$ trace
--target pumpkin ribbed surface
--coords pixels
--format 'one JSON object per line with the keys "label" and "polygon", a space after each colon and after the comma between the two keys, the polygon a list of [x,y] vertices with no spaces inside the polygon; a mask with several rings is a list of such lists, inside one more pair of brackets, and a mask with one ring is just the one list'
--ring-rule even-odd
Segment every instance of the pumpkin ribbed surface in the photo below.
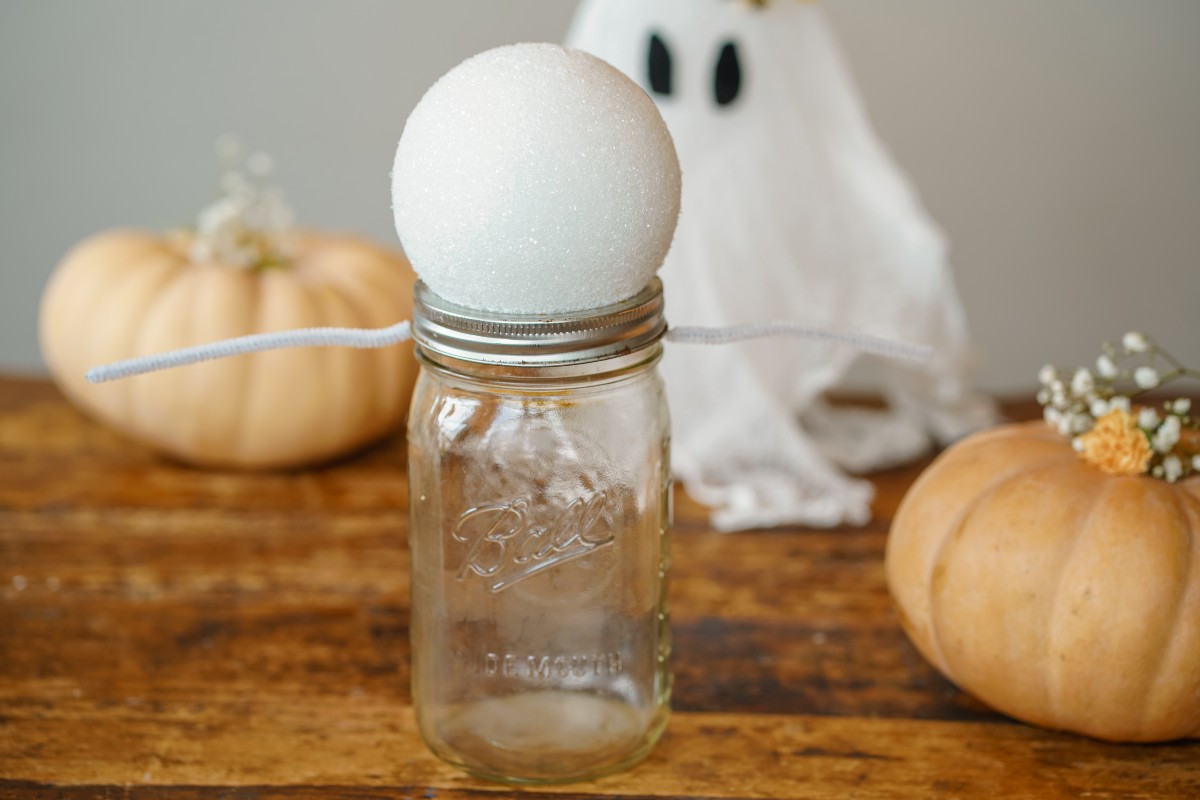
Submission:
{"label": "pumpkin ribbed surface", "polygon": [[413,276],[403,257],[352,237],[313,233],[295,233],[295,258],[285,266],[251,270],[188,261],[189,235],[160,236],[136,231],[115,231],[92,237],[71,251],[57,269],[43,296],[39,331],[44,359],[60,388],[82,409],[140,440],[178,458],[201,465],[252,468],[290,467],[322,461],[352,450],[398,427],[406,410],[416,369],[410,344],[370,352],[335,348],[308,348],[257,353],[99,385],[88,384],[83,377],[89,366],[247,334],[317,326],[384,327],[410,317]]}
{"label": "pumpkin ribbed surface", "polygon": [[889,538],[886,560],[887,580],[906,632],[923,655],[954,683],[1001,712],[1035,724],[1117,741],[1156,741],[1200,735],[1200,476],[1173,484],[1143,476],[1110,476],[1080,460],[1066,439],[1042,423],[1003,426],[970,437],[943,453],[914,484],[899,508]]}

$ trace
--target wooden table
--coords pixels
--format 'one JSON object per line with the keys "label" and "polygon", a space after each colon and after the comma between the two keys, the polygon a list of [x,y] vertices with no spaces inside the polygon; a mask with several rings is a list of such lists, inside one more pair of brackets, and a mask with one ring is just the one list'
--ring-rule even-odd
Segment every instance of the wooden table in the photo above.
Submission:
{"label": "wooden table", "polygon": [[[82,418],[45,382],[0,378],[0,798],[505,798],[517,792],[464,775],[434,759],[416,734],[409,696],[405,458],[399,438],[326,469],[292,474],[248,475],[197,471],[170,463]],[[954,688],[923,661],[901,633],[885,588],[882,558],[889,519],[921,465],[876,476],[876,521],[864,528],[823,531],[795,529],[722,535],[708,529],[704,509],[678,494],[673,582],[676,688],[671,726],[652,757],[630,771],[592,783],[535,791],[548,797],[893,798],[952,797],[1055,798],[1200,797],[1200,743],[1119,747],[1004,720]]]}

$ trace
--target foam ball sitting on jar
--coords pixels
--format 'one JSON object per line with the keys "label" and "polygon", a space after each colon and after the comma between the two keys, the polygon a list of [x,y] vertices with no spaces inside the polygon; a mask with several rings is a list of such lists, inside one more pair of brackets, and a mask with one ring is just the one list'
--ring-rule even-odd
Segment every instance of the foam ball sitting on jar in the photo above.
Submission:
{"label": "foam ball sitting on jar", "polygon": [[427,92],[408,119],[396,153],[393,175],[393,206],[398,235],[416,272],[431,291],[451,303],[482,311],[517,314],[576,312],[611,305],[636,295],[651,281],[667,254],[679,215],[681,176],[673,141],[654,103],[632,80],[605,62],[586,53],[551,44],[519,44],[498,48],[472,57],[445,75]]}

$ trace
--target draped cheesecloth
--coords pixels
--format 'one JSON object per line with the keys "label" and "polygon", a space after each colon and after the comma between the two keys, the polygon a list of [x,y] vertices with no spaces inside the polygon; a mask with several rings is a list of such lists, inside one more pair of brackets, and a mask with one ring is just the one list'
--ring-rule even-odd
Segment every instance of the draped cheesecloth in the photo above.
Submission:
{"label": "draped cheesecloth", "polygon": [[[876,412],[830,408],[822,395],[839,385],[860,353],[822,341],[766,340],[716,348],[668,348],[663,365],[672,412],[674,470],[694,496],[715,508],[714,525],[725,530],[793,523],[827,526],[868,520],[872,493],[869,483],[845,474],[902,463],[926,450],[932,440],[944,443],[996,420],[993,404],[969,386],[969,337],[946,254],[945,241],[869,124],[859,96],[817,4],[778,0],[762,6],[731,0],[584,0],[567,42],[602,57],[640,82],[657,102],[676,142],[684,174],[682,213],[672,249],[661,272],[673,324],[736,325],[768,319],[799,320],[817,327],[863,331],[888,339],[931,345],[934,357],[926,364],[880,360],[879,370],[888,409]],[[650,79],[652,36],[658,89]],[[736,95],[730,101],[731,69]]]}

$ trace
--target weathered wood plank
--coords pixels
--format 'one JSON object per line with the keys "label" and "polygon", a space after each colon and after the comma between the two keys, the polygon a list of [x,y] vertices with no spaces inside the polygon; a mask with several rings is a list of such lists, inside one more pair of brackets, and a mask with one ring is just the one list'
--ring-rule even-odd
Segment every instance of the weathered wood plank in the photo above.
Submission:
{"label": "weathered wood plank", "polygon": [[[94,424],[71,409],[48,383],[0,378],[0,797],[297,798],[506,797],[512,791],[466,777],[429,755],[414,731],[408,686],[406,503],[403,443],[396,437],[337,465],[281,475],[198,471],[170,462]],[[876,521],[864,529],[771,531],[721,535],[708,530],[704,509],[679,492],[672,597],[675,637],[676,713],[664,742],[643,766],[592,784],[536,792],[558,798],[595,797],[1200,797],[1200,743],[1130,748],[1054,734],[1002,720],[945,682],[914,652],[898,628],[883,581],[882,558],[888,521],[922,464],[877,475]]]}
{"label": "weathered wood plank", "polygon": [[815,628],[875,622],[890,613],[891,601],[886,589],[882,557],[887,534],[875,529],[789,532],[742,532],[732,535],[682,529],[674,533],[672,584],[673,612],[679,616],[738,618],[786,622],[801,619]]}
{"label": "weathered wood plank", "polygon": [[[54,679],[73,692],[109,703],[135,702],[154,704],[209,694],[217,696],[268,682],[273,692],[336,697],[364,691],[409,703],[408,672],[409,654],[407,606],[387,596],[367,591],[353,599],[312,596],[307,603],[233,597],[219,591],[205,601],[91,597],[80,614],[57,602],[0,605],[0,682],[10,686]],[[895,626],[817,632],[803,624],[781,625],[709,618],[675,623],[675,708],[685,710],[941,719],[998,719],[994,714],[948,684],[918,656]]]}
{"label": "weathered wood plank", "polygon": [[[1130,746],[1104,744],[1015,725],[797,716],[676,713],[663,741],[646,762],[626,773],[563,789],[529,790],[552,797],[612,796],[726,798],[786,797],[825,798],[1003,797],[1008,798],[1194,798],[1200,786],[1194,745]],[[151,709],[139,706],[99,708],[85,701],[59,697],[45,708],[14,710],[0,732],[0,773],[12,780],[57,785],[186,787],[178,789],[141,788],[132,797],[328,797],[328,787],[357,787],[358,797],[398,797],[430,790],[438,797],[506,796],[503,788],[471,778],[438,761],[420,743],[409,707],[369,695],[341,698],[277,699],[266,690],[232,701],[199,700]],[[248,787],[244,793],[204,792],[190,787]],[[64,741],[67,729],[85,733]]]}
{"label": "weathered wood plank", "polygon": [[[15,572],[0,584],[0,677],[14,681],[43,673],[59,656],[59,639],[69,637],[74,653],[87,656],[93,680],[145,682],[153,676],[129,664],[156,664],[158,673],[198,692],[211,680],[243,680],[235,665],[315,690],[336,692],[379,679],[378,652],[386,647],[397,684],[406,685],[408,560],[403,541],[404,513],[285,514],[261,512],[122,510],[99,512],[0,512],[0,561]],[[676,706],[683,709],[896,716],[951,719],[991,716],[941,680],[907,643],[891,610],[877,560],[882,541],[878,534],[812,532],[801,535],[749,534],[743,538],[684,531],[678,538],[674,586]],[[105,660],[116,653],[105,632],[120,631],[123,662]],[[312,662],[336,642],[339,661]],[[309,685],[310,672],[329,678],[322,686]],[[193,671],[211,662],[224,665],[224,670]],[[18,574],[25,588],[18,592],[11,582]]]}
{"label": "weathered wood plank", "polygon": [[[126,592],[131,581],[159,594],[268,591],[278,597],[366,584],[376,590],[407,592],[406,512],[401,508],[364,511],[351,505],[332,510],[319,504],[287,510],[240,510],[218,506],[185,509],[118,507],[6,511],[0,505],[0,564],[19,568],[34,587],[48,580],[97,592]],[[674,533],[673,610],[677,617],[725,617],[786,622],[799,619],[814,627],[872,623],[891,613],[881,557],[886,535],[876,531],[809,531],[791,534],[748,532],[732,536],[687,529]],[[355,569],[348,585],[345,570]]]}
{"label": "weathered wood plank", "polygon": [[921,658],[894,623],[876,627],[838,628],[812,628],[801,623],[779,624],[710,618],[701,620],[685,620],[675,626],[676,647],[672,664],[676,679],[673,707],[687,711],[716,711],[943,720],[1000,720],[1004,719],[949,683]]}

